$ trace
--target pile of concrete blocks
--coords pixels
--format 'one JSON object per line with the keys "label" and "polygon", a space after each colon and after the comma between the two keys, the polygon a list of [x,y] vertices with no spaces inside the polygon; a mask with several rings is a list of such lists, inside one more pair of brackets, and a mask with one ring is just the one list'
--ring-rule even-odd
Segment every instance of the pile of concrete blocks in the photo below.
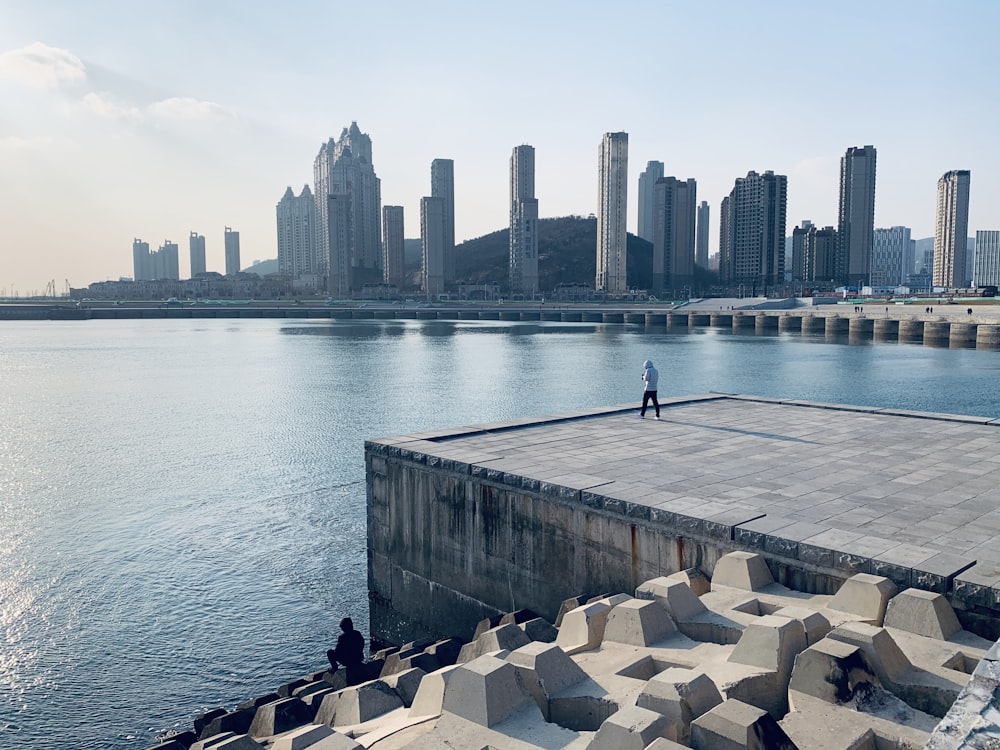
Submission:
{"label": "pile of concrete blocks", "polygon": [[444,747],[593,750],[668,750],[672,748],[782,750],[901,750],[1000,747],[1000,647],[963,630],[945,596],[911,588],[898,592],[889,579],[863,573],[851,577],[832,595],[810,595],[776,584],[764,560],[757,554],[736,551],[719,559],[710,579],[694,569],[644,581],[634,592],[568,599],[553,625],[531,611],[520,611],[482,621],[468,644],[454,640],[418,642],[375,655],[379,673],[360,685],[346,686],[339,674],[316,672],[229,711],[220,709],[198,717],[193,731],[164,740],[157,750],[235,750],[244,748],[418,750]]}

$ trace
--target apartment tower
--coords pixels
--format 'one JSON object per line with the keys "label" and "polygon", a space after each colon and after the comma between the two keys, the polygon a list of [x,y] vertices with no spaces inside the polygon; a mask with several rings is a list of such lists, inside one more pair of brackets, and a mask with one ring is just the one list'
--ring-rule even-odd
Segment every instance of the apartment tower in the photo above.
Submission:
{"label": "apartment tower", "polygon": [[308,185],[304,185],[300,195],[295,197],[291,187],[287,188],[283,196],[276,206],[278,265],[279,273],[295,278],[316,273],[316,204],[313,194]]}
{"label": "apartment tower", "polygon": [[226,276],[231,276],[240,272],[241,268],[239,232],[235,231],[228,227],[225,227],[224,235],[225,269]]}
{"label": "apartment tower", "polygon": [[1000,231],[994,230],[978,230],[975,237],[975,268],[973,278],[973,286],[1000,286]]}
{"label": "apartment tower", "polygon": [[702,201],[699,206],[697,212],[697,227],[695,261],[696,265],[704,269],[708,269],[709,265],[709,232],[710,210],[709,205],[706,201]]}
{"label": "apartment tower", "polygon": [[431,196],[441,199],[443,207],[443,245],[444,275],[446,283],[455,280],[455,257],[454,162],[450,159],[433,159],[431,166]]}
{"label": "apartment tower", "polygon": [[444,270],[445,207],[443,198],[430,196],[421,199],[421,239],[422,261],[422,289],[428,296],[443,293],[445,284]]}
{"label": "apartment tower", "polygon": [[190,278],[206,273],[206,258],[205,237],[193,231],[191,231],[189,237]]}
{"label": "apartment tower", "polygon": [[511,293],[532,295],[538,291],[538,202],[535,196],[535,150],[530,144],[514,147],[510,160],[510,211],[509,234],[509,281]]}
{"label": "apartment tower", "polygon": [[876,173],[876,150],[874,146],[867,145],[863,147],[849,147],[841,160],[838,229],[837,275],[842,282],[859,286],[870,282],[870,266],[874,228],[875,187]]}
{"label": "apartment tower", "polygon": [[875,286],[895,286],[904,283],[906,276],[911,272],[908,268],[908,260],[911,241],[911,230],[903,225],[889,228],[878,228],[874,230],[870,269],[870,285]]}
{"label": "apartment tower", "polygon": [[404,235],[404,210],[402,206],[383,206],[382,210],[383,250],[383,282],[401,288],[404,283],[404,269],[405,263],[404,248],[405,244]]}
{"label": "apartment tower", "polygon": [[696,232],[696,182],[693,178],[685,181],[669,176],[656,181],[654,192],[654,216],[653,271],[652,283],[654,293],[661,294],[668,289],[676,299],[683,287],[687,286],[689,293],[694,271]]}
{"label": "apartment tower", "polygon": [[133,264],[133,280],[138,281],[150,280],[153,278],[151,268],[149,243],[135,237],[132,244]]}
{"label": "apartment tower", "polygon": [[787,194],[787,177],[768,171],[761,175],[751,170],[745,178],[737,178],[733,189],[723,201],[720,213],[720,279],[731,286],[743,286],[745,292],[752,294],[765,291],[767,286],[784,282],[784,252]]}
{"label": "apartment tower", "polygon": [[372,146],[370,137],[360,131],[355,121],[349,128],[344,128],[337,141],[332,138],[322,145],[314,163],[314,195],[316,207],[316,226],[318,273],[327,273],[326,264],[333,251],[329,244],[331,233],[328,196],[344,196],[348,199],[349,223],[346,229],[348,260],[349,268],[380,268],[382,260],[380,182],[375,174],[372,161]]}
{"label": "apartment tower", "polygon": [[937,183],[937,202],[936,223],[933,253],[933,267],[932,282],[935,287],[958,288],[965,286],[970,180],[971,174],[969,170],[953,170],[944,174]]}
{"label": "apartment tower", "polygon": [[595,287],[599,292],[622,293],[628,291],[627,274],[627,226],[628,133],[622,132],[609,132],[604,135],[599,151],[599,189],[596,272]]}
{"label": "apartment tower", "polygon": [[654,242],[654,220],[655,202],[654,192],[657,181],[664,177],[664,163],[659,161],[648,161],[645,170],[639,175],[638,190],[638,236],[650,242]]}

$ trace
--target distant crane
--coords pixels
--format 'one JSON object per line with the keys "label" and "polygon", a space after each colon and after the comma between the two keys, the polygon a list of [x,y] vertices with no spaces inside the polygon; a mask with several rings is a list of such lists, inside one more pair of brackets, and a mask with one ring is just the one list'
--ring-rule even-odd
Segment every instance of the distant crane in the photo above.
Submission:
{"label": "distant crane", "polygon": [[54,278],[48,282],[46,286],[45,291],[43,296],[45,297],[54,299],[56,297],[55,284]]}
{"label": "distant crane", "polygon": [[65,279],[65,285],[64,296],[68,298],[70,297],[71,293],[71,287],[70,283],[68,279]]}

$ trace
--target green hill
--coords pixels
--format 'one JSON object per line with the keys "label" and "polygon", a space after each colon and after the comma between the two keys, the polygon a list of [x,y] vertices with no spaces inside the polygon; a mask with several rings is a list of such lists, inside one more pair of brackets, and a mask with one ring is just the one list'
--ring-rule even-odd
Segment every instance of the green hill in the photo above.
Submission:
{"label": "green hill", "polygon": [[[597,219],[571,216],[539,220],[539,289],[544,290],[554,289],[559,283],[575,283],[593,286],[596,273],[596,243]],[[509,246],[509,229],[504,229],[462,243],[456,247],[456,282],[461,283],[482,284],[491,282],[506,286],[508,278]],[[651,286],[652,268],[652,244],[629,233],[627,243],[627,260],[628,282],[631,288],[647,289]]]}

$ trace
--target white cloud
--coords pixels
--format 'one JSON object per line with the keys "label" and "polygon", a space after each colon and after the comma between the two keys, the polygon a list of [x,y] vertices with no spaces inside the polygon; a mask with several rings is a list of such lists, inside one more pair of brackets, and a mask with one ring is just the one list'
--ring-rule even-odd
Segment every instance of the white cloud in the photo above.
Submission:
{"label": "white cloud", "polygon": [[66,83],[80,83],[86,79],[86,67],[82,60],[67,50],[49,46],[39,41],[27,46],[0,53],[0,76],[39,88],[55,88]]}
{"label": "white cloud", "polygon": [[82,101],[85,108],[97,115],[110,119],[138,121],[143,118],[142,112],[137,108],[116,103],[110,95],[91,92],[85,95]]}
{"label": "white cloud", "polygon": [[212,120],[227,119],[233,117],[233,113],[217,103],[186,97],[173,97],[153,103],[149,108],[153,114],[165,118],[185,120]]}
{"label": "white cloud", "polygon": [[16,136],[0,136],[0,150],[25,151],[46,147],[52,143],[52,138],[37,136],[36,137],[24,138]]}

